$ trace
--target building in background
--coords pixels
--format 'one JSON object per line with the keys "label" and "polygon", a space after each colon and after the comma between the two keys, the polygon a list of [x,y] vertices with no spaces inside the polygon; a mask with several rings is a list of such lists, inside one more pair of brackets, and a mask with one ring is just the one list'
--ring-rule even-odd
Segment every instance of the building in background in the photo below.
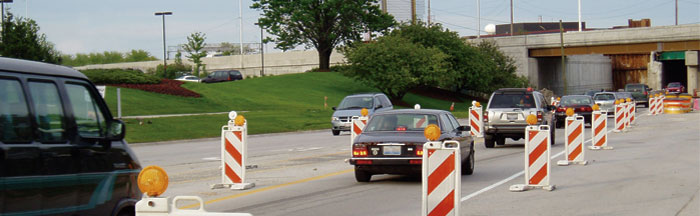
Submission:
{"label": "building in background", "polygon": [[[416,20],[421,20],[425,21],[425,15],[426,5],[425,0],[381,0],[381,6],[382,10],[394,16],[394,17],[397,22],[411,22],[412,20],[413,8],[415,8],[415,12]],[[413,5],[415,2],[415,6]]]}

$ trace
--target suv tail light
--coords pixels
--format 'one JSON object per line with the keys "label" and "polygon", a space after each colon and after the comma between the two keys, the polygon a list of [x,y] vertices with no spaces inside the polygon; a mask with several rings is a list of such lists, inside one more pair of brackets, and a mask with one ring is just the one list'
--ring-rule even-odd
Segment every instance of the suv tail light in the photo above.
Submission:
{"label": "suv tail light", "polygon": [[563,107],[558,107],[557,110],[557,112],[564,112],[567,110]]}
{"label": "suv tail light", "polygon": [[537,111],[537,116],[538,122],[542,122],[543,118],[543,112],[541,111]]}
{"label": "suv tail light", "polygon": [[352,153],[353,157],[367,157],[368,153],[367,148],[365,144],[354,144]]}
{"label": "suv tail light", "polygon": [[420,144],[416,145],[416,150],[415,152],[416,156],[422,156],[424,152],[423,151],[423,146]]}
{"label": "suv tail light", "polygon": [[484,112],[483,115],[483,120],[484,122],[488,122],[489,118],[488,117],[488,112]]}

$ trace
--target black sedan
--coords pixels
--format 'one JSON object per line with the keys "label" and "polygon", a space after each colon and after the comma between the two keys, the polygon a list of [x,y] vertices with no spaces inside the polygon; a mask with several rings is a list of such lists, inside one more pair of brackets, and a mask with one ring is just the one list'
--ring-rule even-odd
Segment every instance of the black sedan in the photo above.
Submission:
{"label": "black sedan", "polygon": [[585,123],[591,123],[591,116],[593,109],[594,101],[591,96],[585,95],[569,95],[561,98],[560,104],[555,113],[557,127],[563,127],[566,116],[566,108],[572,108],[576,114],[583,116]]}
{"label": "black sedan", "polygon": [[474,167],[474,156],[473,139],[470,135],[468,126],[460,126],[455,117],[448,111],[425,109],[403,109],[380,112],[374,114],[361,134],[353,140],[351,164],[355,166],[355,177],[358,182],[369,182],[372,175],[379,174],[421,175],[423,148],[423,144],[428,141],[424,135],[424,128],[431,124],[439,125],[441,133],[439,140],[454,140],[460,142],[461,168],[462,174],[472,174]]}

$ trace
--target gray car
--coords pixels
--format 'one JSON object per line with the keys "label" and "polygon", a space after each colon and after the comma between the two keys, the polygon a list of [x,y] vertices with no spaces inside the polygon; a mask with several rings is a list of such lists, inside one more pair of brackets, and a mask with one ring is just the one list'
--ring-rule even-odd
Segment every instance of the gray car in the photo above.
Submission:
{"label": "gray car", "polygon": [[496,91],[491,95],[489,102],[484,113],[485,133],[485,144],[486,148],[493,148],[495,144],[504,145],[506,137],[516,140],[524,138],[526,125],[526,117],[531,114],[536,115],[538,120],[537,125],[549,125],[550,127],[552,144],[554,144],[555,136],[555,122],[551,111],[554,109],[541,93],[528,88],[504,88]]}
{"label": "gray car", "polygon": [[[593,97],[595,105],[596,104],[598,104],[601,111],[605,111],[609,113],[613,113],[614,111],[614,104],[617,99],[616,94],[612,92],[599,92],[601,93],[596,93]],[[613,115],[609,115],[610,118]]]}
{"label": "gray car", "polygon": [[364,93],[362,94],[357,94],[346,96],[337,107],[333,107],[334,112],[331,119],[332,129],[332,134],[337,136],[342,131],[349,131],[352,117],[361,115],[361,108],[367,108],[370,116],[371,115],[376,112],[394,109],[393,105],[385,94],[381,93]]}

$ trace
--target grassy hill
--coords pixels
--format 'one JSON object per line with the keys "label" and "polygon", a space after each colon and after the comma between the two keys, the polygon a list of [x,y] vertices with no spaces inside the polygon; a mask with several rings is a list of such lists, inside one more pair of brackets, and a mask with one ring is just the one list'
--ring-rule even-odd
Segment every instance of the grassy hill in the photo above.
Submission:
{"label": "grassy hill", "polygon": [[[225,112],[233,110],[242,112],[248,121],[250,134],[298,131],[330,128],[330,117],[334,111],[330,107],[337,106],[346,95],[362,92],[375,92],[379,91],[336,73],[311,72],[307,73],[262,77],[238,81],[211,84],[187,83],[182,86],[203,95],[201,98],[188,98],[152,93],[139,90],[121,88],[122,116],[194,113]],[[127,142],[145,142],[212,137],[220,136],[221,127],[228,121],[227,115],[212,115],[159,118],[136,120],[127,120]],[[428,96],[408,93],[401,104],[421,104],[423,108],[448,109],[453,101],[435,99]],[[106,100],[111,110],[116,117],[116,88],[108,86]],[[472,102],[466,100],[455,105],[455,115],[459,117],[467,117],[467,105]],[[328,107],[324,107],[324,97],[328,97]]]}

